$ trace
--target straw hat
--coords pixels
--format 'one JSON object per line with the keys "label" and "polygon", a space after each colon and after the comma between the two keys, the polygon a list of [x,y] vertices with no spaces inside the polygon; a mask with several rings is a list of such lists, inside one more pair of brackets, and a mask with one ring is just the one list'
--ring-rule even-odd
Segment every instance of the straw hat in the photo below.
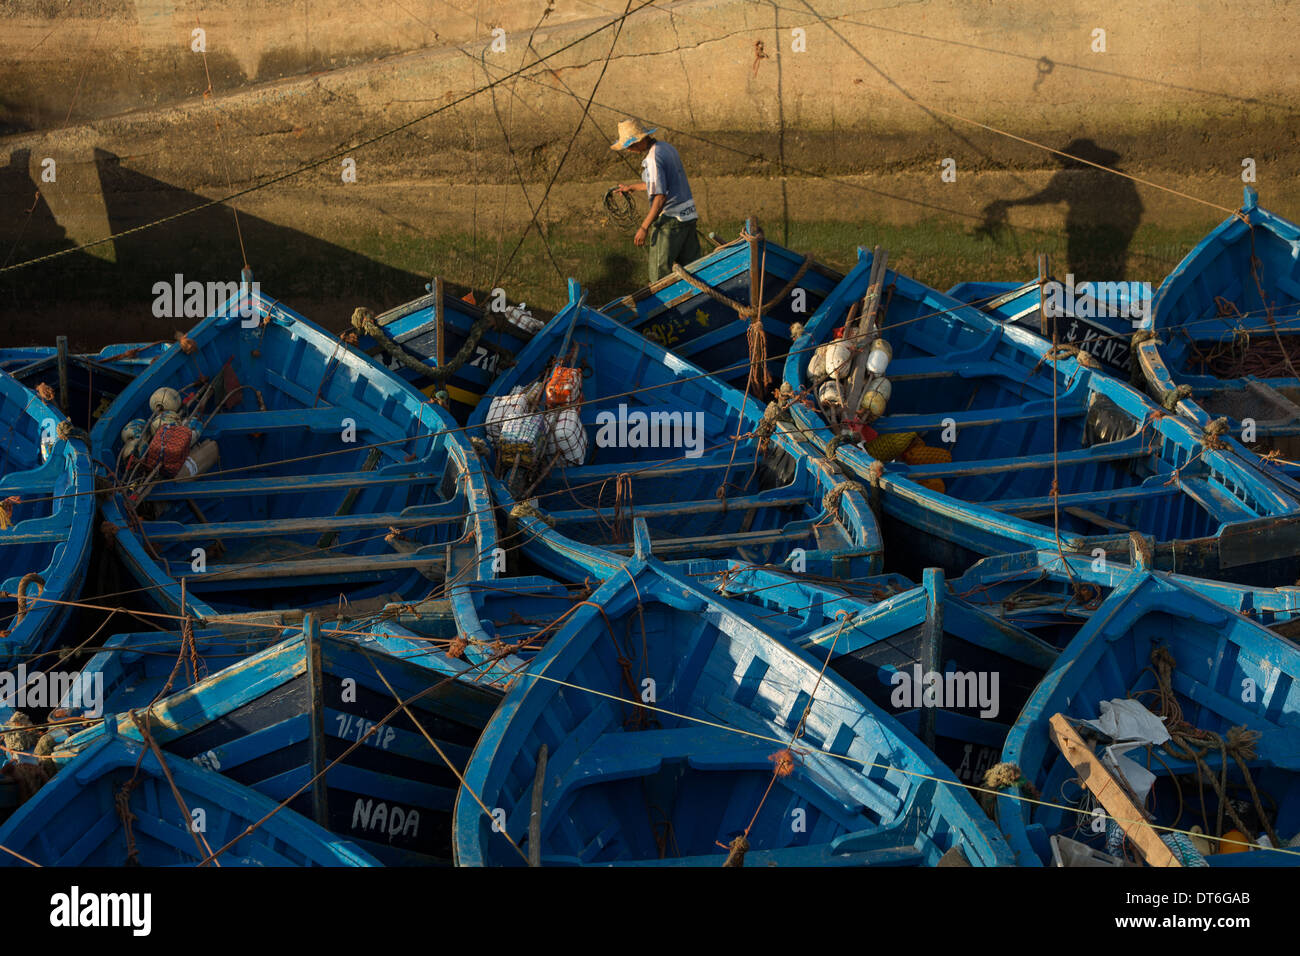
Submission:
{"label": "straw hat", "polygon": [[636,120],[626,119],[621,121],[618,126],[618,140],[610,146],[612,150],[623,150],[657,132],[657,128],[645,129]]}

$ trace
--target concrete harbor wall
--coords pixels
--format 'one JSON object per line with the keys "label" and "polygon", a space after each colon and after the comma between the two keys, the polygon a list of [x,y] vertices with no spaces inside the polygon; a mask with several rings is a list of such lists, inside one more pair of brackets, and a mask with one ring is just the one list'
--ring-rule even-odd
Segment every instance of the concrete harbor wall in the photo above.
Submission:
{"label": "concrete harbor wall", "polygon": [[[635,166],[607,148],[619,117],[641,116],[682,149],[706,226],[756,213],[777,240],[801,223],[916,226],[970,233],[980,227],[1005,227],[1018,246],[1001,248],[993,260],[1031,263],[1034,243],[1070,233],[1062,254],[1102,270],[1158,278],[1187,250],[1181,247],[1239,205],[1244,160],[1252,160],[1263,203],[1293,217],[1300,213],[1295,173],[1297,4],[1218,2],[1041,5],[1027,0],[923,0],[907,3],[699,0],[633,9],[620,31],[603,25],[624,10],[615,0],[554,0],[546,2],[251,0],[216,6],[161,0],[11,0],[0,11],[0,244],[10,264],[117,233],[283,175],[286,179],[233,201],[20,273],[0,274],[0,337],[15,328],[12,310],[78,300],[88,329],[98,313],[146,303],[152,283],[178,269],[225,278],[247,258],[264,281],[342,321],[360,295],[374,307],[411,298],[431,272],[482,288],[509,254],[536,206],[542,232],[569,229],[575,246],[554,256],[560,271],[630,289],[641,282],[640,256],[616,228],[607,237],[618,248],[603,258],[587,241],[610,229],[599,200],[609,184],[635,179]],[[1085,236],[1125,245],[1141,227],[1150,263],[1111,253],[1080,260]],[[1187,195],[1080,167],[1022,140],[1069,151]],[[563,294],[555,272],[541,305]],[[206,53],[192,50],[201,27]],[[157,331],[143,315],[140,335]]]}

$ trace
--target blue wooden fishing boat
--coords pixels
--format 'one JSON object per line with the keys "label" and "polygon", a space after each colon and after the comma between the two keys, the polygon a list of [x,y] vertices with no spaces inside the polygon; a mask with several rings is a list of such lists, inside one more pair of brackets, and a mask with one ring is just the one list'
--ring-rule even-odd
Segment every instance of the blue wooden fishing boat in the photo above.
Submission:
{"label": "blue wooden fishing boat", "polygon": [[0,579],[0,616],[5,623],[0,635],[0,668],[25,661],[34,671],[46,663],[39,656],[55,644],[68,620],[71,602],[80,597],[89,559],[95,512],[93,476],[84,435],[70,429],[65,417],[8,374],[0,371]]}
{"label": "blue wooden fishing boat", "polygon": [[787,433],[788,423],[764,417],[764,402],[745,396],[633,331],[583,304],[581,290],[571,281],[569,304],[520,353],[517,364],[499,377],[470,420],[470,430],[492,461],[494,498],[515,524],[514,543],[549,573],[567,581],[617,573],[630,549],[631,517],[646,518],[658,553],[666,558],[699,557],[734,558],[760,564],[801,560],[811,572],[850,576],[877,571],[881,543],[860,486],[812,454],[812,449]]}
{"label": "blue wooden fishing boat", "polygon": [[606,580],[545,647],[490,721],[470,761],[453,820],[457,862],[465,865],[608,865],[720,865],[747,843],[744,865],[874,865],[932,864],[955,849],[972,865],[1008,864],[1006,848],[968,793],[919,741],[833,673],[821,674],[815,659],[770,638],[715,597],[651,557],[645,524],[637,522],[638,551],[623,573]]}
{"label": "blue wooden fishing boat", "polygon": [[[144,708],[162,697],[184,689],[284,639],[280,628],[227,624],[221,627],[193,629],[189,633],[174,631],[145,631],[111,635],[84,665],[58,704],[61,719],[75,732],[105,715]],[[57,735],[60,742],[69,735],[64,733]]]}
{"label": "blue wooden fishing boat", "polygon": [[521,306],[504,306],[500,309],[486,308],[447,292],[440,277],[427,284],[428,294],[398,306],[371,319],[372,327],[367,327],[363,317],[354,315],[359,348],[432,398],[445,391],[446,406],[458,423],[464,423],[498,374],[511,365],[528,340],[544,325]]}
{"label": "blue wooden fishing boat", "polygon": [[[440,680],[424,666],[388,655],[385,643],[357,633],[343,637],[321,632],[312,615],[298,634],[216,672],[149,707],[151,736],[164,751],[221,773],[297,811],[391,865],[450,861],[450,817],[457,779],[484,725],[501,699],[501,691],[449,678]],[[70,737],[55,754],[78,752],[115,727],[123,737],[141,736],[130,717],[111,717],[103,724]],[[466,661],[462,670],[471,673],[475,665]]]}
{"label": "blue wooden fishing boat", "polygon": [[1274,454],[1294,481],[1300,470],[1300,379],[1297,334],[1300,330],[1300,268],[1295,251],[1300,247],[1300,226],[1259,206],[1256,190],[1246,186],[1241,210],[1212,230],[1166,278],[1157,291],[1152,304],[1152,336],[1137,346],[1137,357],[1149,391],[1168,408],[1175,409],[1204,429],[1216,418],[1226,418],[1223,439],[1240,448],[1242,443],[1261,455]]}
{"label": "blue wooden fishing boat", "polygon": [[[1074,721],[1098,719],[1103,701],[1135,699],[1162,722],[1171,739],[1133,748],[1118,773],[1139,792],[1154,774],[1150,795],[1136,800],[1155,826],[1187,830],[1198,825],[1209,841],[1210,864],[1296,864],[1300,855],[1259,850],[1221,855],[1232,847],[1217,841],[1236,828],[1248,844],[1260,845],[1262,835],[1275,849],[1287,846],[1300,828],[1300,649],[1267,629],[1157,572],[1136,575],[1114,592],[1071,641],[1028,702],[1009,735],[1002,756],[1042,795],[1037,803],[1023,802],[1012,789],[997,799],[997,820],[1022,865],[1037,865],[1051,859],[1050,838],[1060,835],[1119,856],[1120,841],[1102,813],[1093,814],[1094,796],[1048,733],[1050,717],[1059,713]],[[1113,731],[1083,732],[1104,747],[1142,735],[1127,721]]]}
{"label": "blue wooden fishing boat", "polygon": [[490,577],[495,528],[485,480],[476,456],[447,413],[386,370],[283,306],[253,292],[233,299],[142,372],[96,425],[91,439],[110,489],[102,508],[118,554],[149,597],[164,610],[203,618],[328,605],[349,618],[399,600],[422,598],[447,578]]}
{"label": "blue wooden fishing boat", "polygon": [[935,753],[964,784],[979,784],[985,769],[997,761],[1007,732],[1029,696],[1056,657],[1058,649],[989,610],[957,598],[946,589],[942,571],[929,569],[918,586],[896,574],[850,582],[814,581],[779,570],[739,566],[715,568],[716,578],[693,571],[702,561],[673,567],[677,572],[708,586],[725,597],[730,611],[779,640],[803,650],[820,661],[830,658],[829,668],[897,720]]}
{"label": "blue wooden fishing boat", "polygon": [[[1096,611],[1110,593],[1149,570],[1150,556],[1136,550],[1125,563],[1113,558],[1101,560],[1093,556],[1046,550],[993,556],[980,560],[959,578],[949,581],[949,590],[963,599],[1039,636],[1053,645],[1064,646]],[[1292,640],[1300,636],[1300,586],[1263,588],[1165,572],[1167,578]]]}
{"label": "blue wooden fishing boat", "polygon": [[414,661],[438,673],[507,690],[554,632],[558,623],[571,613],[576,603],[590,593],[587,587],[566,585],[544,576],[528,575],[454,585],[446,599],[426,601],[414,606],[393,606],[365,627],[370,634],[387,642],[385,650],[395,657]]}
{"label": "blue wooden fishing boat", "polygon": [[[781,357],[789,348],[792,324],[804,322],[844,276],[838,272],[767,239],[751,219],[739,237],[686,266],[676,265],[673,272],[647,287],[604,305],[601,311],[698,366],[743,390],[749,373],[750,361],[745,331],[756,317],[760,318],[768,352],[767,372],[772,381],[780,381]],[[755,316],[755,303],[762,303],[761,316]]]}
{"label": "blue wooden fishing boat", "polygon": [[[172,343],[159,341],[150,343],[126,343],[106,346],[96,353],[74,353],[68,355],[71,360],[83,359],[121,371],[140,370],[171,347]],[[57,360],[59,348],[55,346],[0,347],[0,369],[12,373],[51,360]]]}
{"label": "blue wooden fishing boat", "polygon": [[[786,363],[786,380],[800,396],[790,407],[797,424],[877,493],[892,566],[913,577],[930,565],[958,575],[982,555],[1038,549],[1126,554],[1131,531],[1156,538],[1160,567],[1263,585],[1294,581],[1300,568],[1292,541],[1272,536],[1278,518],[1297,520],[1297,502],[1250,466],[1178,417],[1163,414],[1134,389],[1094,368],[1089,359],[1066,346],[1056,350],[1023,327],[1001,322],[884,267],[862,249],[858,265],[813,316]],[[834,336],[851,319],[848,344]]]}
{"label": "blue wooden fishing boat", "polygon": [[[1131,282],[1080,283],[1076,288],[1070,275],[1065,285],[1049,275],[1025,282],[963,282],[952,287],[946,294],[960,302],[976,307],[996,320],[1018,324],[1050,341],[1054,331],[1058,342],[1070,345],[1091,355],[1105,371],[1128,378],[1130,374],[1131,339],[1135,330],[1149,325],[1150,288],[1147,283]],[[1047,310],[1043,309],[1044,289],[1048,289]],[[1054,298],[1049,283],[1054,284],[1058,295]]]}
{"label": "blue wooden fishing boat", "polygon": [[89,430],[127,385],[155,358],[164,353],[171,344],[161,342],[111,345],[93,354],[69,353],[62,337],[60,347],[33,347],[0,349],[0,367],[33,391],[44,391],[46,401],[66,414],[76,427]]}
{"label": "blue wooden fishing boat", "polygon": [[69,761],[0,828],[0,863],[5,866],[198,866],[233,841],[214,861],[219,866],[375,866],[379,863],[367,853],[288,809],[275,812],[276,802],[228,778],[189,761],[164,755],[162,761],[144,745],[109,733]]}

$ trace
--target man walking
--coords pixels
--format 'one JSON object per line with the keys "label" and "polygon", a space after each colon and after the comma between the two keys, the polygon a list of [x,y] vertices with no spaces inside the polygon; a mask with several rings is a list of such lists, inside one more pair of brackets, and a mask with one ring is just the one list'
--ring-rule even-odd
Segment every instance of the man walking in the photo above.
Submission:
{"label": "man walking", "polygon": [[646,130],[634,120],[624,119],[618,126],[618,140],[610,147],[617,151],[626,150],[643,155],[641,170],[642,182],[634,185],[621,184],[616,188],[621,194],[645,190],[649,200],[649,210],[634,239],[635,246],[644,246],[649,240],[649,278],[652,283],[671,272],[674,263],[686,264],[700,257],[701,251],[696,229],[697,213],[680,155],[671,144],[656,141],[652,135],[658,128]]}

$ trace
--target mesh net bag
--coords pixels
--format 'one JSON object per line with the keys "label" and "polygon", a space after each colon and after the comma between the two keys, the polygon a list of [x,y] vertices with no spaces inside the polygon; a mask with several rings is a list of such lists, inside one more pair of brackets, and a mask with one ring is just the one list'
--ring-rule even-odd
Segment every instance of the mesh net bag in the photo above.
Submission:
{"label": "mesh net bag", "polygon": [[576,408],[565,408],[552,416],[551,426],[547,432],[544,454],[547,461],[558,452],[560,456],[557,465],[561,467],[579,466],[585,461],[588,447],[588,439]]}
{"label": "mesh net bag", "polygon": [[910,465],[917,465],[949,463],[953,460],[952,453],[947,449],[928,445],[918,439],[911,444],[901,456],[901,460]]}
{"label": "mesh net bag", "polygon": [[904,453],[919,436],[914,432],[905,432],[880,435],[866,446],[866,451],[875,459],[886,462],[893,461]]}
{"label": "mesh net bag", "polygon": [[502,425],[498,446],[498,453],[502,464],[515,464],[524,468],[531,468],[537,460],[545,439],[545,421],[541,414],[511,418]]}
{"label": "mesh net bag", "polygon": [[154,435],[148,447],[145,458],[145,467],[150,470],[158,466],[160,475],[170,478],[178,474],[189,454],[193,435],[190,429],[180,424],[168,423],[162,425]]}
{"label": "mesh net bag", "polygon": [[529,410],[528,399],[521,388],[516,388],[511,394],[494,398],[491,403],[485,419],[485,428],[489,441],[495,444],[500,440],[503,423],[519,416],[526,415]]}

